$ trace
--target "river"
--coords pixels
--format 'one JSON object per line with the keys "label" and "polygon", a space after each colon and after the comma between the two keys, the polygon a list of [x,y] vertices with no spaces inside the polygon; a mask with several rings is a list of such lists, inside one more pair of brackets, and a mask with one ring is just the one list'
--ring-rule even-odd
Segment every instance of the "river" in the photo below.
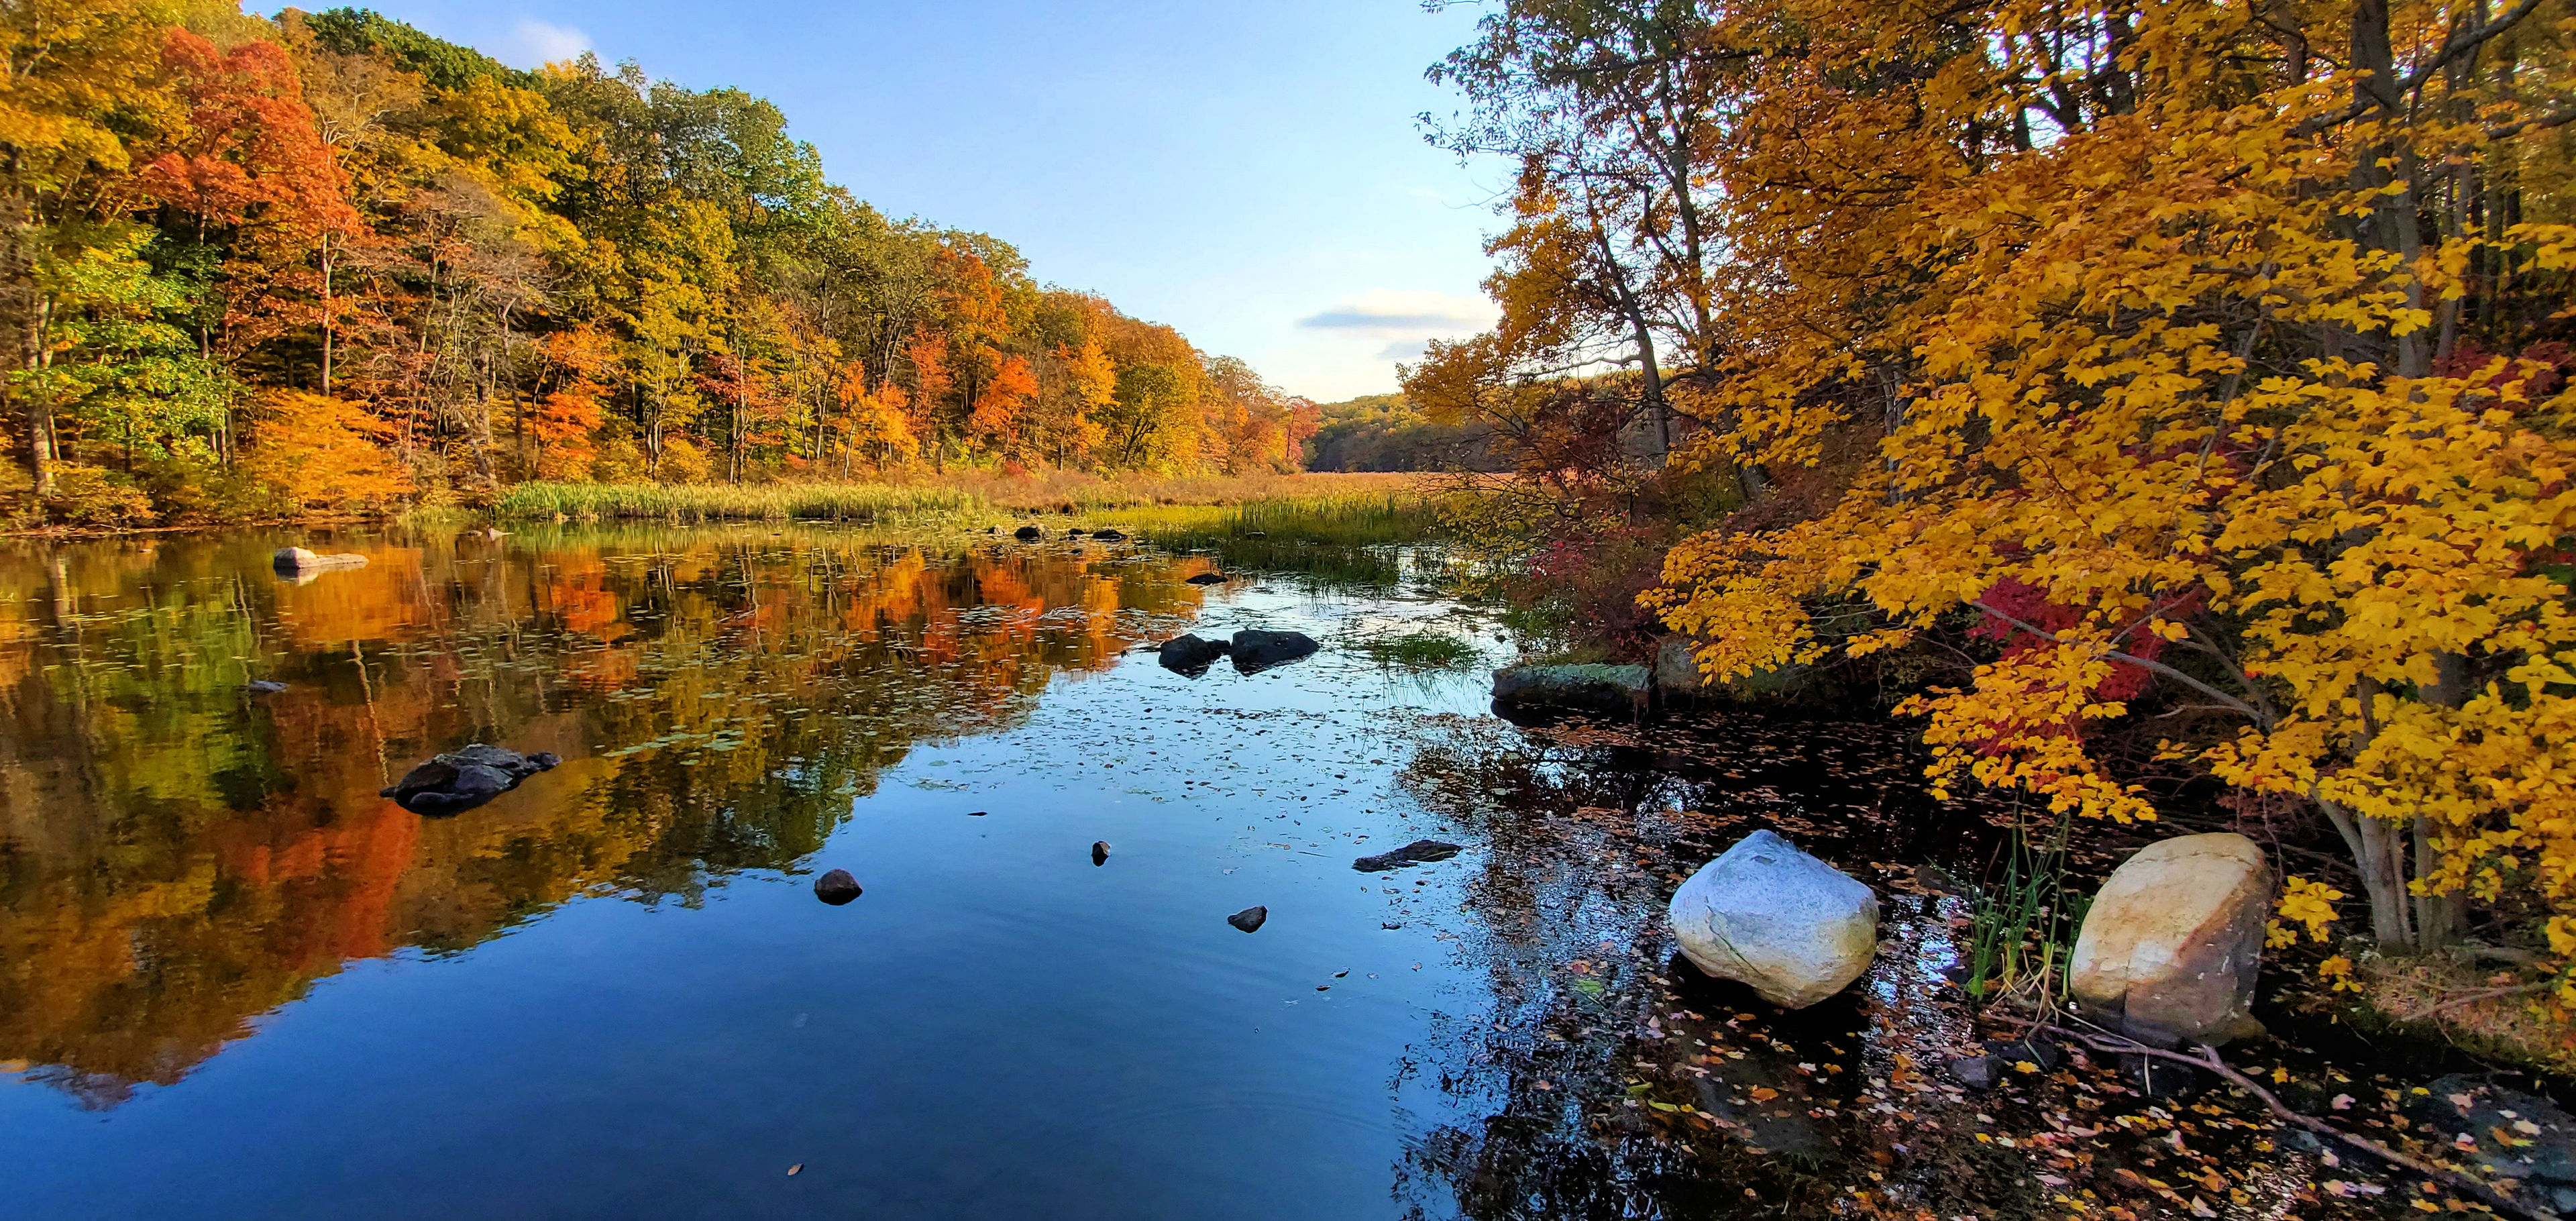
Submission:
{"label": "river", "polygon": [[[1990,858],[1996,812],[1927,798],[1901,727],[1726,714],[1655,726],[1507,724],[1486,708],[1488,672],[1515,652],[1495,615],[1417,585],[1404,555],[1190,584],[1234,557],[1002,534],[765,526],[537,528],[497,539],[439,531],[246,532],[0,547],[0,1141],[15,1155],[0,1215],[53,1218],[556,1217],[1542,1218],[2056,1213],[2074,1156],[2034,1135],[2087,1122],[2044,1094],[1965,1098],[1934,1069],[1971,1036],[1950,968],[1962,901],[1918,880],[1914,863]],[[1755,826],[1779,829],[1882,891],[1889,943],[1878,967],[1846,997],[1791,1015],[1690,975],[1659,928],[1662,900],[1686,871]],[[429,819],[377,795],[414,763],[475,741],[564,759],[481,809]],[[2207,1124],[2190,1154],[2237,1177],[2208,1198],[2228,1215],[2280,1216],[2318,1167],[2248,1124]],[[1140,645],[1249,627],[1302,630],[1324,648],[1287,666],[1177,674]],[[1419,630],[1473,644],[1474,665],[1429,671],[1379,665],[1362,645]],[[366,555],[366,566],[283,579],[268,556],[286,543]],[[1463,844],[1457,857],[1382,873],[1352,863],[1421,837]],[[817,902],[814,877],[839,867],[865,891],[845,907]],[[1226,916],[1259,905],[1268,920],[1246,934]]]}

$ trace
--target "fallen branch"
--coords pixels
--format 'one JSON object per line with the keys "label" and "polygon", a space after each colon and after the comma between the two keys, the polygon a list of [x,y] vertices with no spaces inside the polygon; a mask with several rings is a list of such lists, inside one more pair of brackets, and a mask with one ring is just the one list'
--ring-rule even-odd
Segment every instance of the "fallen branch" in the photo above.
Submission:
{"label": "fallen branch", "polygon": [[2542,1217],[2508,1196],[2464,1174],[2408,1156],[2370,1138],[2346,1132],[2322,1120],[2291,1109],[2265,1087],[2227,1064],[2212,1046],[2199,1043],[2196,1056],[2158,1048],[2105,1032],[2097,1033],[2042,1022],[2022,1020],[2031,1030],[2069,1039],[2106,1054],[2143,1056],[2189,1065],[2211,1071],[2259,1100],[2276,1118],[2341,1143],[2385,1162],[2446,1185],[2485,1203],[2503,1215],[2541,1221]]}

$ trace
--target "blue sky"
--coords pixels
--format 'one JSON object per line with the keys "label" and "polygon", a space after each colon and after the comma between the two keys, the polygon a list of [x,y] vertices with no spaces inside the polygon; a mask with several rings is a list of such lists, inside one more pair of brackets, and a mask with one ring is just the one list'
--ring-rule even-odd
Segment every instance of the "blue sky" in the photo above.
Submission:
{"label": "blue sky", "polygon": [[1505,166],[1466,166],[1423,143],[1414,115],[1455,109],[1453,97],[1422,80],[1423,69],[1472,33],[1474,6],[1427,14],[1414,0],[1216,0],[1080,5],[1008,0],[828,3],[736,0],[713,7],[662,0],[373,0],[378,11],[523,67],[588,50],[692,87],[737,86],[773,99],[822,154],[830,176],[887,212],[990,233],[1019,245],[1039,280],[1101,292],[1132,315],[1177,326],[1206,352],[1243,357],[1284,390],[1326,400],[1394,389],[1394,366],[1428,338],[1472,334],[1492,319],[1477,286],[1488,266],[1479,242],[1500,224],[1487,204],[1509,185]]}

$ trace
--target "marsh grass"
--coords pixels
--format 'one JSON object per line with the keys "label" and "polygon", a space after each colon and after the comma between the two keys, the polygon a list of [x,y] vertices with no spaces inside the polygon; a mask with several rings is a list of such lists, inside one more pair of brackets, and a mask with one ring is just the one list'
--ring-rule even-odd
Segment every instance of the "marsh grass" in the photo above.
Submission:
{"label": "marsh grass", "polygon": [[1419,477],[1404,475],[1323,473],[1290,475],[1190,476],[1123,475],[1112,479],[1072,471],[1009,475],[992,471],[972,470],[878,482],[735,484],[578,484],[534,482],[513,486],[495,503],[495,514],[505,519],[653,519],[687,522],[717,520],[824,520],[850,522],[950,514],[1029,512],[1096,514],[1169,508],[1228,510],[1250,504],[1297,505],[1369,500],[1419,502]]}
{"label": "marsh grass", "polygon": [[1360,641],[1353,646],[1355,650],[1384,666],[1415,669],[1451,669],[1469,667],[1479,659],[1480,653],[1473,644],[1448,634],[1432,631],[1416,631],[1401,635]]}
{"label": "marsh grass", "polygon": [[1327,587],[1388,589],[1403,581],[1406,547],[1432,539],[1439,520],[1433,504],[1418,492],[1341,492],[1261,498],[1230,505],[1140,507],[1099,516],[1098,523],[1115,525],[1164,551],[1208,553],[1223,568],[1298,574]]}
{"label": "marsh grass", "polygon": [[505,519],[652,519],[683,522],[717,520],[819,520],[866,522],[896,516],[924,516],[970,512],[986,508],[981,496],[958,488],[869,484],[682,485],[652,484],[570,484],[533,482],[512,486],[495,504],[495,515]]}

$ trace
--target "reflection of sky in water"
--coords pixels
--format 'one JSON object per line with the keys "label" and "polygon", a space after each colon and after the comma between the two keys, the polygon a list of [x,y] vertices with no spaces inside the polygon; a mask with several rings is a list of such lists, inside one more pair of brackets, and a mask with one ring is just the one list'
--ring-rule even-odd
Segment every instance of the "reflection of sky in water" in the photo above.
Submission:
{"label": "reflection of sky in water", "polygon": [[[771,526],[356,542],[376,562],[298,586],[269,577],[259,535],[0,551],[0,1056],[0,1134],[19,1155],[10,1200],[33,1216],[194,1216],[1673,1217],[1820,1208],[1850,1176],[1882,1166],[1933,1194],[1957,1168],[1908,1157],[1922,1099],[1889,1086],[1965,1036],[1964,1011],[1938,989],[1960,903],[1915,892],[1903,860],[1972,858],[1982,822],[1929,817],[1899,731],[1732,719],[1687,736],[1518,730],[1484,715],[1486,668],[1508,656],[1482,612],[1408,590],[1369,596],[1278,573],[1204,590],[1182,581],[1211,562],[1069,543],[935,545]],[[1890,950],[1846,998],[1782,1019],[1665,962],[1660,906],[1678,874],[1757,825],[1778,827],[1882,890]],[[374,795],[413,761],[475,739],[564,755],[565,763],[479,811],[424,821]],[[1164,672],[1140,643],[1251,627],[1305,630],[1325,651],[1258,675]],[[1425,627],[1476,642],[1486,663],[1447,674],[1383,668],[1348,646]],[[1369,875],[1349,862],[1428,835],[1470,844],[1457,859]],[[814,902],[811,875],[846,867],[867,892],[843,909]],[[1651,1103],[1710,1118],[1697,1135],[1641,1122]],[[1223,917],[1259,903],[1270,919],[1247,937]],[[248,677],[286,680],[286,693],[246,697]]]}

